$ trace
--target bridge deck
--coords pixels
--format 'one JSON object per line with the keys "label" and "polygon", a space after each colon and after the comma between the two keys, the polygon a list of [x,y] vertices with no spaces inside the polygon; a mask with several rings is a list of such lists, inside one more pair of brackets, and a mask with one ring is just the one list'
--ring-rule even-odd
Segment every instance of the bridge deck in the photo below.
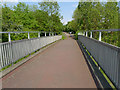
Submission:
{"label": "bridge deck", "polygon": [[52,46],[40,53],[24,64],[4,77],[3,80],[2,85],[3,83],[3,88],[96,88],[96,86],[93,79],[88,67],[85,60],[83,55],[77,43],[74,39],[70,38],[65,39],[67,40],[62,40],[58,42]]}

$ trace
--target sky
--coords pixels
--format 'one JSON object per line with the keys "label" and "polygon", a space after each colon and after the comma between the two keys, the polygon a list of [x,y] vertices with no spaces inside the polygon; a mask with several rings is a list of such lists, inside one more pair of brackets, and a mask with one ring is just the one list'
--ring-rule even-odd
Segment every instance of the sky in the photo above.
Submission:
{"label": "sky", "polygon": [[[77,6],[78,5],[78,2],[58,2],[59,5],[60,7],[60,14],[61,14],[61,16],[63,16],[63,19],[61,21],[64,25],[67,24],[67,22],[72,20],[72,15],[73,15],[73,13]],[[12,2],[12,0],[10,2],[8,2],[9,0],[6,0],[7,1],[7,4],[8,6],[14,6],[14,5],[17,5],[18,2],[22,2],[23,0],[20,0],[18,1],[17,0],[16,1],[14,0],[14,2]],[[29,5],[38,5],[38,2],[33,2],[32,0],[31,2],[25,2],[26,4],[29,4]],[[24,0],[25,1],[25,0]]]}
{"label": "sky", "polygon": [[63,21],[62,19],[63,24],[67,24],[67,22],[72,20],[73,13],[76,8],[78,4],[78,2],[60,2],[58,3],[60,7],[60,12],[63,17]]}
{"label": "sky", "polygon": [[[60,7],[60,13],[63,17],[63,20],[60,21],[65,25],[66,24],[68,24],[66,23],[72,20],[73,13],[76,8],[78,4],[79,0],[57,0]],[[44,1],[42,0],[4,0],[1,2],[9,2],[9,4],[7,5],[11,6],[12,4],[12,6],[17,4],[19,2],[25,2],[27,4],[31,5],[35,4],[33,5],[38,5],[38,2]],[[106,0],[101,0],[104,1]]]}

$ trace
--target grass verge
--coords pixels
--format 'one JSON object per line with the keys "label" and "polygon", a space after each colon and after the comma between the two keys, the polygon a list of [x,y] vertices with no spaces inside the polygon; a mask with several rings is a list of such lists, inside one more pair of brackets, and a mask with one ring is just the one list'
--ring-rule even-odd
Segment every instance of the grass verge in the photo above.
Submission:
{"label": "grass verge", "polygon": [[67,38],[65,34],[63,32],[62,34],[62,40],[66,39]]}

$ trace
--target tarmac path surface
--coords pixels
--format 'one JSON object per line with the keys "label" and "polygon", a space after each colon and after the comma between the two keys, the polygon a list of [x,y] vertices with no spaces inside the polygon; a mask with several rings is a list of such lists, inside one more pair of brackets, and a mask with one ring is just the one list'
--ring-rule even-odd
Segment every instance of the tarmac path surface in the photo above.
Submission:
{"label": "tarmac path surface", "polygon": [[96,88],[96,85],[90,72],[88,67],[81,50],[80,49],[76,41],[70,37],[67,38],[67,39],[59,41],[50,47],[40,53],[16,69],[9,73],[9,74],[2,78],[2,87],[5,88]]}

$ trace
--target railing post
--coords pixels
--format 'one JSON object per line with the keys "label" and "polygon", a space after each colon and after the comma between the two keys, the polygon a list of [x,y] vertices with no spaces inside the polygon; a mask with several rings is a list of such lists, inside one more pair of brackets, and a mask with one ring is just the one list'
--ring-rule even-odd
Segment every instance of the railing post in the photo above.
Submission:
{"label": "railing post", "polygon": [[50,32],[49,31],[49,36],[51,36]]}
{"label": "railing post", "polygon": [[92,38],[92,33],[91,31],[90,38]]}
{"label": "railing post", "polygon": [[28,39],[30,39],[30,35],[28,31]]}
{"label": "railing post", "polygon": [[46,31],[45,33],[45,38],[46,36]]}
{"label": "railing post", "polygon": [[40,32],[38,32],[38,38],[40,38]]}
{"label": "railing post", "polygon": [[8,35],[9,42],[11,42],[11,37],[9,32]]}
{"label": "railing post", "polygon": [[54,36],[54,32],[53,31],[52,36]]}
{"label": "railing post", "polygon": [[101,41],[101,32],[99,32],[99,41]]}
{"label": "railing post", "polygon": [[85,32],[83,32],[83,36],[85,36]]}
{"label": "railing post", "polygon": [[87,36],[87,30],[86,32],[86,38]]}

